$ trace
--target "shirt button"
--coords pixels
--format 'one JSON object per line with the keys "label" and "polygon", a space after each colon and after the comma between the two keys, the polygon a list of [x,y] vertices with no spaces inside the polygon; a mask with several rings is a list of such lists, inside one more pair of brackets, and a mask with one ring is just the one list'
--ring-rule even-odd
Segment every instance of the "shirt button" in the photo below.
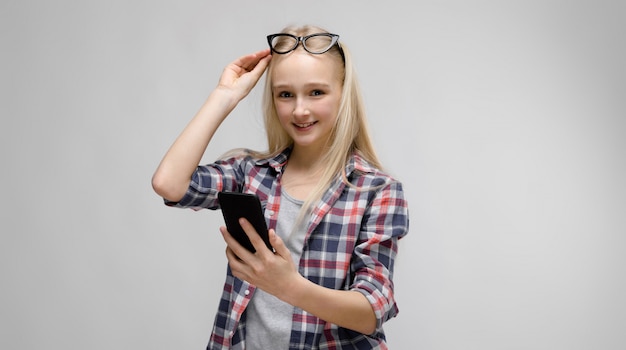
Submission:
{"label": "shirt button", "polygon": [[249,290],[245,290],[244,294],[246,295],[246,296],[250,294],[250,291]]}
{"label": "shirt button", "polygon": [[273,210],[269,210],[268,213],[270,217],[274,216],[275,212]]}

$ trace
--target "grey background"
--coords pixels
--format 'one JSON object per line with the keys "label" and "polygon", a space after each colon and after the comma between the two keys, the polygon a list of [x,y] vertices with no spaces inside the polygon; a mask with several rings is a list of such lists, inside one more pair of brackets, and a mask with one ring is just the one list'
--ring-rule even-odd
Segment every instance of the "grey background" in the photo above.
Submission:
{"label": "grey background", "polygon": [[[265,36],[289,24],[315,23],[337,33],[352,50],[363,87],[377,149],[388,170],[404,182],[411,212],[411,232],[402,243],[395,276],[400,315],[386,326],[391,349],[626,349],[625,221],[626,203],[625,7],[624,1],[320,1],[312,2],[290,1],[24,1],[4,0],[0,5],[0,147],[2,171],[0,221],[0,349],[204,349],[221,291],[225,269],[224,244],[216,228],[222,224],[220,212],[176,210],[164,207],[150,187],[150,178],[161,157],[215,85],[224,66],[237,57],[265,47]],[[258,88],[222,126],[206,161],[233,147],[264,148]]]}

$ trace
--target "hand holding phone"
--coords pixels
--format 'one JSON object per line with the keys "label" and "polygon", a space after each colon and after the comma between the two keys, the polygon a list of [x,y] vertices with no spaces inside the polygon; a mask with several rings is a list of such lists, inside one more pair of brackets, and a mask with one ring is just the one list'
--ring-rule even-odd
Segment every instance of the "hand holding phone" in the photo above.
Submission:
{"label": "hand holding phone", "polygon": [[249,221],[263,240],[268,249],[274,251],[269,241],[269,235],[262,207],[259,198],[254,194],[234,192],[218,192],[218,198],[227,229],[232,236],[243,246],[250,251],[254,253],[256,250],[250,241],[247,235],[239,223],[239,219],[242,217]]}

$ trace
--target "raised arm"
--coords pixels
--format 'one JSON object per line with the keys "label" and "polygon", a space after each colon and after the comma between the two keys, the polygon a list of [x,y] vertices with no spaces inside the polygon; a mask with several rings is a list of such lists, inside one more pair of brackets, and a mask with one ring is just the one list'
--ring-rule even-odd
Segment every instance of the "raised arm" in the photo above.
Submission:
{"label": "raised arm", "polygon": [[211,93],[195,116],[184,129],[167,152],[152,177],[152,186],[156,193],[166,199],[173,201],[179,201],[186,192],[193,172],[198,165],[215,132],[228,115],[242,99],[246,97],[259,80],[266,68],[271,58],[270,51],[267,49],[241,57],[228,65],[224,70],[217,86]]}

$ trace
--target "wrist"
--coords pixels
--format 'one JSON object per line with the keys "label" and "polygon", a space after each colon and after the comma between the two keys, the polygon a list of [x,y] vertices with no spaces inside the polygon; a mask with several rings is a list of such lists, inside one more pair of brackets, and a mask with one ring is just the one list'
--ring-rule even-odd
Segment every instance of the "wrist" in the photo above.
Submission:
{"label": "wrist", "polygon": [[302,298],[306,298],[306,294],[307,286],[311,282],[298,273],[297,273],[295,277],[292,282],[287,285],[286,288],[283,288],[280,296],[276,296],[280,299],[291,305],[302,307]]}
{"label": "wrist", "polygon": [[237,105],[242,98],[238,96],[231,90],[223,88],[218,86],[210,94],[207,99],[206,104],[211,104],[215,103],[217,105],[227,113],[230,113]]}

